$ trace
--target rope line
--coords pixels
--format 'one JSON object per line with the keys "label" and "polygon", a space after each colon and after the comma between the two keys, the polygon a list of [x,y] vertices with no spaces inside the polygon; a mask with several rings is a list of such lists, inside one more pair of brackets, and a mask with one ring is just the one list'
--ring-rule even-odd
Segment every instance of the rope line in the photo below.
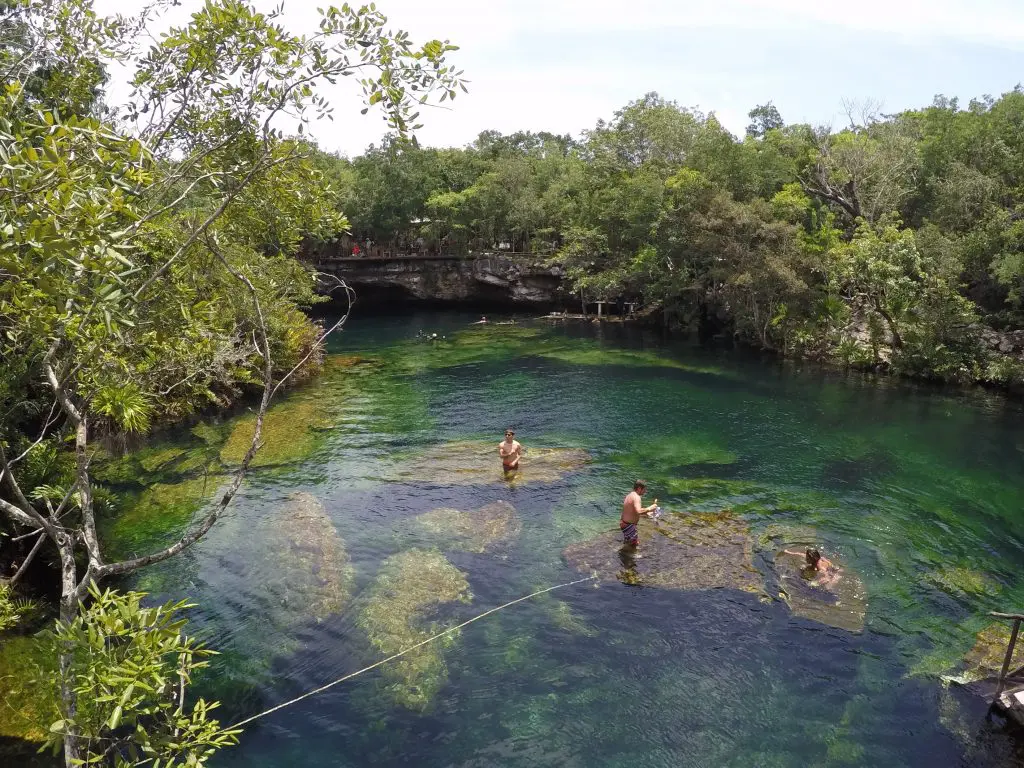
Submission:
{"label": "rope line", "polygon": [[236,729],[329,689],[341,683],[363,674],[456,631],[487,616],[516,604],[549,592],[596,579],[596,574],[584,578],[542,589],[490,609],[472,618],[409,647],[359,670],[348,674],[336,680],[243,720],[227,728],[222,732]]}

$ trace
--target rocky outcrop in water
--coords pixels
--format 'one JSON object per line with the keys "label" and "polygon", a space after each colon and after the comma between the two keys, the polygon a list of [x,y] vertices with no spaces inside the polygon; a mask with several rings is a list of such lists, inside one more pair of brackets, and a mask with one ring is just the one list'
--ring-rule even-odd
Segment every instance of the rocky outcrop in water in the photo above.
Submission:
{"label": "rocky outcrop in water", "polygon": [[[438,633],[443,628],[429,620],[429,613],[441,605],[454,602],[470,602],[472,597],[465,575],[451,564],[439,551],[413,549],[389,557],[383,564],[358,621],[373,646],[385,657],[410,648]],[[437,693],[447,680],[447,668],[442,651],[456,641],[456,632],[415,649],[381,668],[389,691],[398,703],[410,709],[422,711],[429,707]]]}
{"label": "rocky outcrop in water", "polygon": [[450,508],[439,508],[418,516],[415,520],[420,528],[434,537],[444,541],[445,548],[452,548],[477,553],[482,553],[497,544],[509,541],[520,533],[521,523],[514,507],[506,501],[496,501],[471,512]]}
{"label": "rocky outcrop in water", "polygon": [[394,479],[409,482],[440,483],[448,485],[480,485],[505,479],[520,483],[536,483],[557,482],[570,473],[583,467],[592,457],[583,449],[527,447],[524,451],[519,470],[506,476],[497,453],[498,440],[492,442],[476,441],[461,441],[438,444],[416,454],[402,459],[396,470]]}
{"label": "rocky outcrop in water", "polygon": [[[637,552],[623,549],[621,533],[617,527],[586,541],[571,545],[563,551],[564,560],[582,572],[596,574],[600,580],[668,589],[695,590],[730,588],[761,595],[768,601],[765,575],[754,564],[755,539],[748,524],[728,511],[716,513],[690,513],[666,512],[657,523],[643,517],[639,524],[640,546]],[[866,591],[860,578],[848,568],[844,568],[840,579],[829,588],[814,585],[801,578],[799,558],[786,557],[775,561],[779,585],[779,599],[783,600],[794,614],[830,626],[853,632],[863,631],[866,612]],[[760,540],[769,546],[778,539],[778,530]]]}

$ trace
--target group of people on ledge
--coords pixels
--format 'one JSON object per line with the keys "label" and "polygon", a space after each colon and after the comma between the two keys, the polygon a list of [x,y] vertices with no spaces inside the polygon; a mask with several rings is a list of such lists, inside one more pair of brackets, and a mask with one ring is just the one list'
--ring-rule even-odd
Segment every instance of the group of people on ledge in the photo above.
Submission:
{"label": "group of people on ledge", "polygon": [[[660,514],[657,497],[649,506],[643,506],[642,499],[647,490],[646,483],[642,480],[635,480],[632,491],[624,497],[619,526],[622,533],[624,549],[635,551],[640,545],[638,524],[642,516],[657,518]],[[809,547],[803,552],[784,550],[782,554],[804,558],[803,576],[817,586],[828,587],[840,579],[840,569],[833,563],[821,555],[818,549]],[[513,475],[519,470],[523,447],[515,438],[515,432],[511,427],[505,430],[504,440],[498,445],[498,451],[506,477]]]}

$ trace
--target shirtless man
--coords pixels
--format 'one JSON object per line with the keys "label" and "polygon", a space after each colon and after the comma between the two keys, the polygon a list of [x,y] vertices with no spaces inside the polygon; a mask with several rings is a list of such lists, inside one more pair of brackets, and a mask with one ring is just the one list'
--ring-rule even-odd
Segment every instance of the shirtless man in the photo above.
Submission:
{"label": "shirtless man", "polygon": [[499,455],[502,459],[503,469],[505,473],[515,472],[519,468],[519,464],[522,452],[522,447],[520,443],[514,439],[515,432],[510,428],[505,431],[505,438],[503,442],[499,443],[498,450]]}
{"label": "shirtless man", "polygon": [[650,506],[642,507],[641,498],[646,491],[646,484],[640,480],[635,480],[633,490],[624,499],[620,525],[623,535],[624,545],[635,549],[639,544],[639,538],[637,524],[641,515],[649,515],[657,506],[657,498]]}
{"label": "shirtless man", "polygon": [[818,586],[827,586],[839,580],[840,569],[834,563],[823,557],[817,549],[807,548],[804,553],[784,549],[785,554],[805,558],[807,570],[818,577],[812,582]]}

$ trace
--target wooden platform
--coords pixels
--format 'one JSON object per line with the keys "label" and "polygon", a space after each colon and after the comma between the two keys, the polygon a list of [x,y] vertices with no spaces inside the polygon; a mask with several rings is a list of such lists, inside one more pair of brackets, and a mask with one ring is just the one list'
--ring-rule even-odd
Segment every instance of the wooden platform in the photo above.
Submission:
{"label": "wooden platform", "polygon": [[[1006,688],[1002,691],[993,704],[995,708],[1024,728],[1024,679],[1011,677],[1005,681]],[[1021,675],[1024,671],[1020,669],[1016,675]]]}

